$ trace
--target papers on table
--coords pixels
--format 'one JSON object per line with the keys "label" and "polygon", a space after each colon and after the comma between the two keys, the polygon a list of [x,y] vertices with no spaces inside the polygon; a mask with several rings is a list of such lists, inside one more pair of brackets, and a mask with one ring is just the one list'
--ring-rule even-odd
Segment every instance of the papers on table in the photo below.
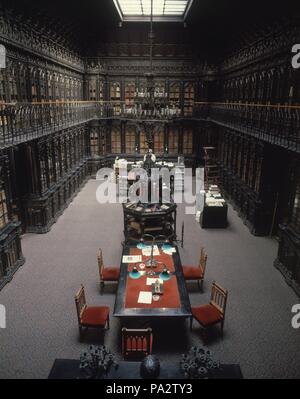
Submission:
{"label": "papers on table", "polygon": [[131,256],[123,256],[122,262],[125,263],[135,263],[142,262],[142,256],[140,255],[135,255]]}
{"label": "papers on table", "polygon": [[152,304],[152,293],[150,292],[141,291],[139,295],[138,302],[138,303],[143,304]]}
{"label": "papers on table", "polygon": [[[142,251],[143,256],[151,256],[152,248],[151,246],[146,246],[148,247],[145,247]],[[159,256],[160,254],[159,250],[157,245],[156,244],[153,248],[153,255],[155,256]]]}
{"label": "papers on table", "polygon": [[211,206],[217,206],[222,207],[224,203],[225,205],[225,200],[223,198],[207,197],[206,200],[206,205]]}
{"label": "papers on table", "polygon": [[163,249],[163,252],[168,255],[173,255],[171,254],[176,253],[176,249],[175,247],[171,247],[167,249]]}
{"label": "papers on table", "polygon": [[155,284],[157,280],[158,280],[160,284],[163,284],[163,280],[158,278],[147,278],[146,283],[147,286],[152,286],[152,284]]}

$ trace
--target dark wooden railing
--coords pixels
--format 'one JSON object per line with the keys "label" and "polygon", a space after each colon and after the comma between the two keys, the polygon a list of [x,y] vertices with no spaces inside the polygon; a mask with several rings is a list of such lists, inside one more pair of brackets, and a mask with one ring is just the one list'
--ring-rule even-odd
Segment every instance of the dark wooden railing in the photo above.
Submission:
{"label": "dark wooden railing", "polygon": [[300,106],[296,105],[266,104],[240,103],[203,103],[195,103],[194,115],[200,118],[205,118],[223,125],[230,128],[236,129],[265,141],[267,141],[273,144],[282,146],[295,151],[300,152]]}
{"label": "dark wooden railing", "polygon": [[192,118],[209,120],[229,128],[235,129],[268,142],[285,147],[294,151],[300,152],[300,106],[272,104],[234,103],[218,103],[196,102],[190,115],[183,115],[182,110],[166,109],[162,112],[157,112],[153,115],[138,112],[131,106],[122,101],[94,102],[66,101],[62,102],[20,103],[0,104],[0,147],[3,148],[20,143],[100,118],[118,118],[135,119],[152,118],[166,120],[181,118]]}
{"label": "dark wooden railing", "polygon": [[10,103],[0,103],[0,148],[3,148],[22,143],[45,135],[88,122],[95,119],[104,118],[148,119],[150,118],[166,120],[182,117],[182,111],[177,109],[168,108],[161,112],[142,111],[131,105],[126,104],[124,101],[93,102],[85,101],[54,101],[56,102]]}
{"label": "dark wooden railing", "polygon": [[0,147],[6,147],[17,144],[57,131],[61,130],[87,122],[96,118],[101,114],[99,104],[88,102],[48,102],[46,103],[22,103],[0,104]]}

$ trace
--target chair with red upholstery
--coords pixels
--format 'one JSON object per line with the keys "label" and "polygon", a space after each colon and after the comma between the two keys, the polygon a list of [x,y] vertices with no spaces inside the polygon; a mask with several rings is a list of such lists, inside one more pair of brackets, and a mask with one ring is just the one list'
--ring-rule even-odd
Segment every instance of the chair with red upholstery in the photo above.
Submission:
{"label": "chair with red upholstery", "polygon": [[132,329],[122,328],[122,353],[125,360],[139,360],[151,354],[152,352],[153,336],[151,328],[145,329]]}
{"label": "chair with red upholstery", "polygon": [[192,316],[190,322],[190,327],[192,331],[192,327],[193,319],[196,319],[202,327],[206,329],[211,326],[220,323],[221,325],[221,331],[223,334],[223,330],[225,318],[226,305],[227,303],[228,291],[223,288],[215,282],[213,282],[212,286],[210,303],[208,304],[196,307],[192,307]]}
{"label": "chair with red upholstery", "polygon": [[207,259],[207,255],[203,247],[201,250],[199,264],[196,266],[188,266],[184,265],[183,268],[183,272],[185,280],[188,281],[197,280],[199,288],[199,289],[203,290],[203,283],[205,274]]}
{"label": "chair with red upholstery", "polygon": [[105,282],[118,282],[119,279],[120,269],[119,267],[109,266],[104,267],[102,250],[100,249],[99,248],[98,257],[98,263],[100,279],[100,290],[101,296],[103,293]]}
{"label": "chair with red upholstery", "polygon": [[84,285],[83,287],[82,285],[75,297],[75,301],[77,313],[79,328],[80,342],[83,338],[83,333],[89,328],[96,328],[103,331],[109,328],[109,315],[110,311],[109,307],[105,306],[100,307],[92,306],[87,306],[86,301]]}

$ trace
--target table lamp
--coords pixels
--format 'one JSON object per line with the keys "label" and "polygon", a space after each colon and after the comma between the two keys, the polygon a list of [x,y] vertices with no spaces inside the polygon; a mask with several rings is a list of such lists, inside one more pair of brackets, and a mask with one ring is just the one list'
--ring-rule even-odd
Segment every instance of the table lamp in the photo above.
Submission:
{"label": "table lamp", "polygon": [[154,275],[155,273],[153,269],[153,268],[157,267],[158,263],[154,258],[153,251],[154,253],[154,247],[156,240],[155,236],[149,234],[145,234],[141,239],[141,243],[145,241],[145,238],[149,238],[152,240],[151,243],[151,253],[150,258],[145,261],[146,267],[147,267],[151,269],[149,273],[146,274],[150,275]]}

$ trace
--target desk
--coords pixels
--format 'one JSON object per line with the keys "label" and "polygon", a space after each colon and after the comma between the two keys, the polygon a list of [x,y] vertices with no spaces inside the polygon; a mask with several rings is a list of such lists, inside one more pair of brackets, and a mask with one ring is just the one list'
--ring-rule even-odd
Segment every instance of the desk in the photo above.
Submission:
{"label": "desk", "polygon": [[228,211],[228,206],[225,200],[222,196],[219,189],[217,185],[210,185],[208,192],[205,195],[204,206],[200,216],[200,223],[202,228],[226,228],[228,225],[227,217]]}
{"label": "desk", "polygon": [[[158,317],[171,317],[183,319],[191,317],[190,303],[184,279],[180,257],[176,246],[176,253],[171,255],[167,255],[162,252],[161,245],[159,245],[160,256],[155,256],[156,260],[165,264],[171,273],[172,277],[169,281],[164,282],[164,293],[159,301],[151,304],[137,304],[139,291],[151,291],[151,286],[146,286],[146,280],[148,276],[144,275],[137,280],[130,279],[129,273],[132,269],[133,265],[127,264],[121,261],[119,282],[116,297],[114,312],[114,316],[120,318],[139,318],[143,317],[147,319]],[[124,246],[122,257],[128,255],[142,255],[142,251],[138,249],[135,245]],[[164,266],[159,264],[155,271],[158,277]],[[150,257],[142,256],[142,263]]]}
{"label": "desk", "polygon": [[209,206],[205,204],[200,216],[200,224],[202,228],[226,228],[228,225],[227,216],[228,210],[228,206],[226,203],[221,206]]}
{"label": "desk", "polygon": [[[79,360],[65,359],[56,359],[49,375],[47,379],[78,379],[83,378],[79,368],[80,362]],[[117,370],[113,369],[104,379],[110,379],[114,380],[123,379],[141,379],[140,372],[140,362],[131,362],[119,361]],[[160,374],[159,379],[184,379],[184,377],[180,371],[179,363],[175,362],[162,361],[160,364]],[[243,378],[240,366],[235,364],[231,365],[221,365],[220,370],[217,370],[213,378],[216,379],[241,379]]]}

